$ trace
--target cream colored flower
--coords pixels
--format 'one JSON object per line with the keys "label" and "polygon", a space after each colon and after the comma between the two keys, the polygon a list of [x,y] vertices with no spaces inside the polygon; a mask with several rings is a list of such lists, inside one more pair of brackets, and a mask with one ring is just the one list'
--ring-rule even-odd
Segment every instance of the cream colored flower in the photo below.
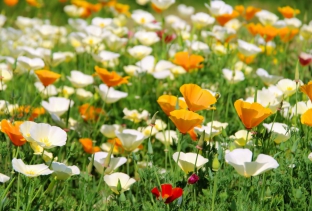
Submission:
{"label": "cream colored flower", "polygon": [[97,89],[103,101],[109,104],[114,103],[118,101],[123,98],[126,98],[128,95],[128,93],[116,90],[112,87],[109,87],[105,84],[101,84],[98,89]]}
{"label": "cream colored flower", "polygon": [[119,138],[122,144],[123,149],[129,152],[131,152],[133,151],[144,141],[145,137],[142,133],[136,130],[130,129],[126,129],[121,132],[117,131],[115,131],[116,136]]}
{"label": "cream colored flower", "polygon": [[141,31],[137,31],[134,36],[141,44],[146,46],[150,46],[160,41],[160,39],[156,33],[157,32],[149,32]]}
{"label": "cream colored flower", "polygon": [[[251,140],[252,136],[253,135],[246,130],[240,130],[235,133],[235,134],[230,136],[229,138],[234,140],[234,142],[237,146],[242,147],[246,145]],[[247,138],[247,133],[248,133],[248,137]]]}
{"label": "cream colored flower", "polygon": [[76,94],[79,100],[84,101],[91,99],[93,97],[93,93],[82,88],[78,88],[77,90],[76,88]]}
{"label": "cream colored flower", "polygon": [[62,163],[57,162],[53,161],[51,165],[51,168],[54,172],[52,174],[54,177],[55,175],[58,180],[65,180],[69,178],[71,176],[75,175],[79,175],[80,173],[80,169],[76,166],[68,166]]}
{"label": "cream colored flower", "polygon": [[263,125],[267,130],[267,132],[272,132],[273,141],[277,144],[279,144],[288,140],[291,136],[291,130],[294,130],[294,128],[289,128],[286,124],[282,123],[274,122],[269,124],[263,123]]}
{"label": "cream colored flower", "polygon": [[257,46],[253,44],[249,43],[239,39],[238,42],[238,48],[239,52],[243,54],[245,56],[253,56],[261,52],[261,49]]}
{"label": "cream colored flower", "polygon": [[137,24],[142,25],[149,23],[150,23],[155,20],[154,16],[150,13],[143,11],[134,11],[131,16],[131,17]]}
{"label": "cream colored flower", "polygon": [[88,75],[76,70],[72,70],[70,76],[67,76],[68,79],[72,84],[75,88],[82,88],[91,84],[95,81],[94,80],[92,76]]}
{"label": "cream colored flower", "polygon": [[151,1],[157,8],[161,10],[165,10],[169,8],[171,5],[175,3],[175,0],[151,0]]}
{"label": "cream colored flower", "polygon": [[188,172],[193,172],[195,168],[195,164],[198,171],[201,167],[203,167],[208,161],[209,160],[200,155],[196,153],[186,153],[180,152],[180,156],[178,161],[179,152],[175,152],[173,155],[173,159],[186,174],[190,173]]}
{"label": "cream colored flower", "polygon": [[262,10],[258,12],[257,11],[256,16],[263,25],[272,25],[276,22],[278,21],[278,16],[273,13],[266,10]]}
{"label": "cream colored flower", "polygon": [[131,48],[128,48],[128,52],[130,55],[136,59],[142,59],[147,56],[151,54],[152,52],[152,48],[142,45],[138,45]]}
{"label": "cream colored flower", "polygon": [[134,109],[135,110],[129,110],[126,108],[124,108],[123,110],[124,116],[125,114],[124,119],[127,119],[136,123],[143,121],[141,120],[145,120],[147,119],[149,115],[148,111],[144,110],[141,113]]}
{"label": "cream colored flower", "polygon": [[[96,169],[100,174],[104,173],[105,175],[110,174],[112,174],[114,170],[115,170],[127,162],[127,159],[124,157],[115,157],[111,156],[110,163],[109,161],[108,167],[105,167],[105,160],[108,155],[108,153],[106,152],[96,152],[94,155],[94,166]],[[92,158],[93,157],[89,157],[90,162]]]}
{"label": "cream colored flower", "polygon": [[[104,178],[105,183],[109,186],[111,190],[117,194],[119,194],[130,189],[130,186],[136,182],[135,179],[131,178],[130,177],[130,176],[124,173],[117,172],[109,175],[105,175]],[[122,191],[118,192],[117,188],[119,181],[121,186],[121,190]]]}
{"label": "cream colored flower", "polygon": [[205,3],[205,6],[209,9],[210,13],[214,16],[220,16],[226,14],[232,14],[233,10],[232,6],[231,6],[220,0],[212,0],[209,5]]}
{"label": "cream colored flower", "polygon": [[[0,182],[3,183],[7,182],[7,181],[11,178],[5,175],[0,173]],[[1,26],[1,25],[0,24],[0,26]]]}
{"label": "cream colored flower", "polygon": [[45,110],[58,116],[60,116],[64,114],[69,108],[73,106],[74,102],[69,100],[70,99],[59,97],[51,97],[48,99],[48,103],[47,101],[42,101],[41,104]]}
{"label": "cream colored flower", "polygon": [[25,165],[24,162],[20,159],[13,158],[12,162],[13,168],[15,171],[23,174],[28,177],[36,177],[42,175],[48,175],[52,173],[54,172],[48,168],[48,166],[44,164],[30,165]]}
{"label": "cream colored flower", "polygon": [[104,125],[101,126],[100,131],[105,137],[110,138],[114,138],[116,137],[116,133],[115,133],[116,131],[121,132],[122,130],[122,126],[117,124],[109,125],[104,124]]}
{"label": "cream colored flower", "polygon": [[155,138],[160,141],[165,145],[170,145],[168,144],[172,145],[174,141],[176,144],[178,140],[178,137],[176,131],[170,130],[165,130],[167,131],[163,131],[156,133]]}
{"label": "cream colored flower", "polygon": [[196,14],[191,16],[192,23],[193,23],[196,28],[201,29],[205,27],[214,23],[215,22],[215,18],[212,17],[205,13],[201,12],[197,13]]}
{"label": "cream colored flower", "polygon": [[187,18],[191,16],[195,11],[195,8],[191,6],[187,6],[183,4],[179,4],[177,8],[179,15],[185,18]]}

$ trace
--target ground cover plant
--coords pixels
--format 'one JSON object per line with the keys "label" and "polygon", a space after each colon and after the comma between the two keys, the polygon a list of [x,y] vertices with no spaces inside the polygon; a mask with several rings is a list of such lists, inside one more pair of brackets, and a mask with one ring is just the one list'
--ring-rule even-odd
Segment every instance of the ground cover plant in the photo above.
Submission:
{"label": "ground cover plant", "polygon": [[203,2],[164,0],[138,0],[129,2],[113,0],[92,1],[74,0],[70,1],[4,0],[0,2],[0,167],[0,210],[312,210],[312,142],[310,137],[312,124],[312,85],[311,79],[312,45],[312,16],[305,1],[272,8],[272,12],[257,3],[231,4],[219,0]]}

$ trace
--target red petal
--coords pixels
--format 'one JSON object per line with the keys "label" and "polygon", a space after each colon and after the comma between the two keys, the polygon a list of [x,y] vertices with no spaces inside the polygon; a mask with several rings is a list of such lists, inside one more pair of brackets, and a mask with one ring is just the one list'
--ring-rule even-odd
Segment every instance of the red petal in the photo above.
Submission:
{"label": "red petal", "polygon": [[151,190],[152,194],[156,196],[158,198],[160,195],[160,193],[157,187],[156,187]]}
{"label": "red petal", "polygon": [[172,185],[170,184],[163,184],[161,185],[162,193],[162,198],[167,195],[168,198],[168,196],[171,197],[172,193]]}
{"label": "red petal", "polygon": [[166,199],[165,203],[170,203],[176,199],[182,196],[183,192],[183,189],[181,188],[176,188],[172,189],[172,195],[168,198]]}

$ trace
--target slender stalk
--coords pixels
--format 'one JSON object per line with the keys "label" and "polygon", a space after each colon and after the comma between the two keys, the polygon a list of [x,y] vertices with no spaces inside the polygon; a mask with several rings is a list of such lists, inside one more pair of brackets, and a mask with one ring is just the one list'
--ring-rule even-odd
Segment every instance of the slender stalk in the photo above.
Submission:
{"label": "slender stalk", "polygon": [[18,172],[17,190],[17,199],[16,206],[16,210],[20,210],[19,209],[20,204],[19,206],[20,199],[20,195],[19,197],[20,191],[20,175]]}
{"label": "slender stalk", "polygon": [[214,210],[215,200],[217,190],[218,176],[218,171],[217,171],[214,177],[214,182],[213,191],[212,202],[212,206],[211,204],[212,209],[211,210],[213,211]]}

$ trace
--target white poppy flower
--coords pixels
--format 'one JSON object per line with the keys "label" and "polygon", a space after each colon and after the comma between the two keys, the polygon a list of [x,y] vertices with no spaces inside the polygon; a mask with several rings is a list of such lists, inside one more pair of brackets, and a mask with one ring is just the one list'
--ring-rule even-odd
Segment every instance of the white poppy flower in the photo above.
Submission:
{"label": "white poppy flower", "polygon": [[144,127],[139,127],[137,130],[140,132],[146,137],[154,136],[158,131],[156,128],[149,125],[150,126]]}
{"label": "white poppy flower", "polygon": [[67,5],[64,7],[64,11],[68,16],[73,17],[80,17],[85,11],[85,10],[83,7],[79,7],[75,5]]}
{"label": "white poppy flower", "polygon": [[[5,175],[0,173],[0,182],[3,183],[7,182],[7,181],[11,178]],[[1,26],[1,25],[0,24],[0,26]]]}
{"label": "white poppy flower", "polygon": [[133,57],[136,59],[141,59],[151,54],[152,52],[152,48],[142,45],[138,45],[131,48],[128,48],[128,53]]}
{"label": "white poppy flower", "polygon": [[45,149],[50,149],[59,146],[64,146],[66,143],[67,137],[67,133],[62,129],[56,126],[52,126],[48,124],[44,123],[39,123],[37,124],[32,126],[29,132],[31,139],[39,145]]}
{"label": "white poppy flower", "polygon": [[298,18],[293,17],[293,18],[286,19],[284,20],[287,26],[291,29],[296,29],[300,27],[302,23]]}
{"label": "white poppy flower", "polygon": [[123,149],[130,152],[133,151],[144,141],[145,137],[142,133],[136,130],[130,129],[126,129],[121,132],[117,131],[115,131],[116,135],[120,140],[122,144]]}
{"label": "white poppy flower", "polygon": [[113,20],[110,18],[104,18],[98,17],[94,17],[91,22],[92,25],[98,26],[102,28],[103,28],[107,27],[111,25]]}
{"label": "white poppy flower", "polygon": [[257,46],[253,44],[249,43],[239,39],[238,42],[238,48],[239,52],[243,54],[245,56],[253,56],[261,52],[261,49]]}
{"label": "white poppy flower", "polygon": [[[96,169],[101,175],[103,172],[105,175],[113,173],[114,169],[115,170],[127,162],[127,159],[124,157],[113,157],[113,154],[111,157],[109,164],[109,166],[107,167],[103,166],[105,165],[105,160],[108,154],[107,152],[96,152],[94,155],[94,166]],[[89,157],[89,160],[92,160],[92,157]],[[104,172],[103,171],[104,169]]]}
{"label": "white poppy flower", "polygon": [[290,128],[285,124],[283,123],[274,122],[269,124],[263,123],[263,125],[267,130],[268,132],[272,132],[273,141],[277,144],[279,144],[288,140],[291,136],[291,130],[294,130]]}
{"label": "white poppy flower", "polygon": [[151,1],[155,6],[161,10],[165,10],[171,6],[171,5],[175,3],[175,0],[151,0]]}
{"label": "white poppy flower", "polygon": [[242,71],[234,71],[227,69],[222,69],[222,72],[225,79],[230,83],[237,83],[244,80],[245,79],[244,75]]}
{"label": "white poppy flower", "polygon": [[262,68],[258,68],[256,72],[256,73],[260,78],[263,82],[264,84],[268,85],[272,85],[276,83],[284,77],[272,75],[270,75],[267,71]]}
{"label": "white poppy flower", "polygon": [[214,18],[207,14],[202,12],[198,12],[200,13],[196,13],[196,14],[191,16],[192,23],[194,24],[196,28],[201,29],[205,27],[214,23],[215,22],[215,18]]}
{"label": "white poppy flower", "polygon": [[160,41],[160,39],[156,33],[157,32],[149,32],[141,31],[137,31],[134,35],[134,36],[141,44],[146,46],[150,46]]}
{"label": "white poppy flower", "polygon": [[306,25],[308,24],[304,24],[301,28],[300,30],[300,34],[305,40],[309,40],[312,36],[312,24]]}
{"label": "white poppy flower", "polygon": [[150,3],[150,0],[136,0],[136,3],[142,6],[146,5],[149,1]]}
{"label": "white poppy flower", "polygon": [[[252,137],[252,134],[250,133],[246,130],[241,130],[237,131],[234,135],[232,135],[228,138],[233,139],[234,139],[234,143],[238,146],[241,147],[245,146],[249,142]],[[248,137],[247,138],[247,133],[248,133]]]}
{"label": "white poppy flower", "polygon": [[75,88],[82,88],[91,84],[95,81],[94,80],[92,76],[88,75],[76,70],[72,70],[70,76],[67,76],[68,79],[72,84]]}
{"label": "white poppy flower", "polygon": [[233,10],[232,6],[231,6],[220,0],[212,0],[209,5],[205,3],[205,6],[209,9],[210,13],[214,16],[220,16],[226,14],[232,14]]}
{"label": "white poppy flower", "polygon": [[53,96],[58,94],[58,91],[56,87],[52,84],[46,87],[44,87],[44,85],[40,82],[35,82],[35,86],[42,98],[47,98],[45,97]]}
{"label": "white poppy flower", "polygon": [[31,128],[35,125],[37,125],[37,123],[32,121],[27,121],[23,122],[20,126],[19,125],[20,131],[25,139],[27,139],[25,140],[29,142],[33,142],[35,141],[31,138],[30,133]]}
{"label": "white poppy flower", "polygon": [[[276,87],[282,91],[284,96],[284,98],[286,98],[296,93],[297,83],[293,80],[287,79],[283,79],[281,80],[277,83]],[[303,84],[301,80],[298,84],[298,88]]]}
{"label": "white poppy flower", "polygon": [[130,110],[126,108],[124,108],[123,110],[124,116],[125,114],[124,119],[127,119],[136,123],[141,122],[139,121],[145,120],[147,119],[149,115],[148,111],[144,110],[141,113],[136,110],[137,109],[131,110]]}
{"label": "white poppy flower", "polygon": [[182,17],[187,18],[189,17],[195,12],[195,8],[191,6],[187,6],[183,4],[179,4],[181,5],[178,5],[177,9],[180,16],[184,16]]}
{"label": "white poppy flower", "polygon": [[266,10],[262,10],[258,12],[257,11],[256,16],[263,25],[273,25],[277,20],[278,22],[278,16],[275,14]]}
{"label": "white poppy flower", "polygon": [[196,164],[196,169],[198,170],[202,167],[208,162],[208,159],[205,158],[199,154],[195,153],[186,153],[180,152],[180,156],[178,161],[179,152],[175,152],[173,155],[173,159],[186,174],[190,173],[188,172],[193,172],[195,167],[195,162]]}
{"label": "white poppy flower", "polygon": [[127,97],[128,95],[128,93],[119,91],[114,89],[113,87],[108,87],[107,85],[103,84],[101,84],[97,89],[103,101],[109,104],[114,103],[118,101],[123,98]]}
{"label": "white poppy flower", "polygon": [[100,131],[105,137],[110,138],[115,138],[116,136],[115,130],[116,131],[121,132],[122,130],[122,126],[117,124],[109,125],[105,125],[105,124],[101,126]]}
{"label": "white poppy flower", "polygon": [[57,177],[57,179],[61,180],[65,180],[69,178],[70,176],[75,175],[79,175],[80,173],[80,169],[76,166],[68,166],[62,163],[57,162],[53,161],[51,165],[52,170],[54,171],[52,175]]}
{"label": "white poppy flower", "polygon": [[225,159],[228,163],[234,167],[238,174],[243,175],[241,176],[247,177],[256,176],[272,169],[276,169],[279,165],[276,160],[272,157],[267,155],[261,154],[259,154],[257,158],[254,162],[250,161],[252,160],[252,152],[248,149],[234,149],[234,150],[230,152],[225,155]]}
{"label": "white poppy flower", "polygon": [[39,58],[30,58],[23,56],[19,56],[17,59],[17,66],[19,66],[27,70],[35,70],[43,68],[45,65],[43,60]]}
{"label": "white poppy flower", "polygon": [[220,129],[216,129],[210,126],[202,126],[201,128],[199,127],[194,127],[195,134],[196,133],[201,135],[199,136],[203,136],[205,137],[205,141],[208,141],[215,136],[220,134],[222,130]]}
{"label": "white poppy flower", "polygon": [[143,11],[139,12],[133,12],[131,16],[131,17],[137,24],[142,25],[149,23],[150,23],[155,20],[154,16],[150,13]]}
{"label": "white poppy flower", "polygon": [[91,99],[93,97],[93,93],[82,88],[78,88],[77,90],[76,88],[76,94],[79,99],[79,100],[83,101]]}
{"label": "white poppy flower", "polygon": [[69,99],[61,97],[51,97],[48,99],[48,103],[47,101],[42,101],[41,104],[45,110],[58,116],[60,116],[64,114],[69,108],[69,106],[72,107],[74,103],[74,102],[69,100]]}
{"label": "white poppy flower", "polygon": [[25,165],[24,162],[20,159],[13,158],[12,162],[13,168],[15,171],[23,174],[28,177],[36,177],[42,175],[48,175],[52,173],[54,172],[48,168],[48,166],[44,164],[30,165]]}
{"label": "white poppy flower", "polygon": [[178,140],[178,137],[176,131],[170,130],[165,130],[167,131],[163,131],[156,133],[155,138],[163,143],[164,145],[168,145],[168,144],[172,145],[174,141],[176,144]]}
{"label": "white poppy flower", "polygon": [[[117,172],[109,175],[105,175],[104,178],[105,183],[109,186],[111,190],[117,194],[119,194],[130,189],[130,186],[136,182],[136,180],[132,178],[128,177],[130,176],[124,173]],[[121,190],[119,193],[117,189],[118,183],[119,180],[121,186]]]}

